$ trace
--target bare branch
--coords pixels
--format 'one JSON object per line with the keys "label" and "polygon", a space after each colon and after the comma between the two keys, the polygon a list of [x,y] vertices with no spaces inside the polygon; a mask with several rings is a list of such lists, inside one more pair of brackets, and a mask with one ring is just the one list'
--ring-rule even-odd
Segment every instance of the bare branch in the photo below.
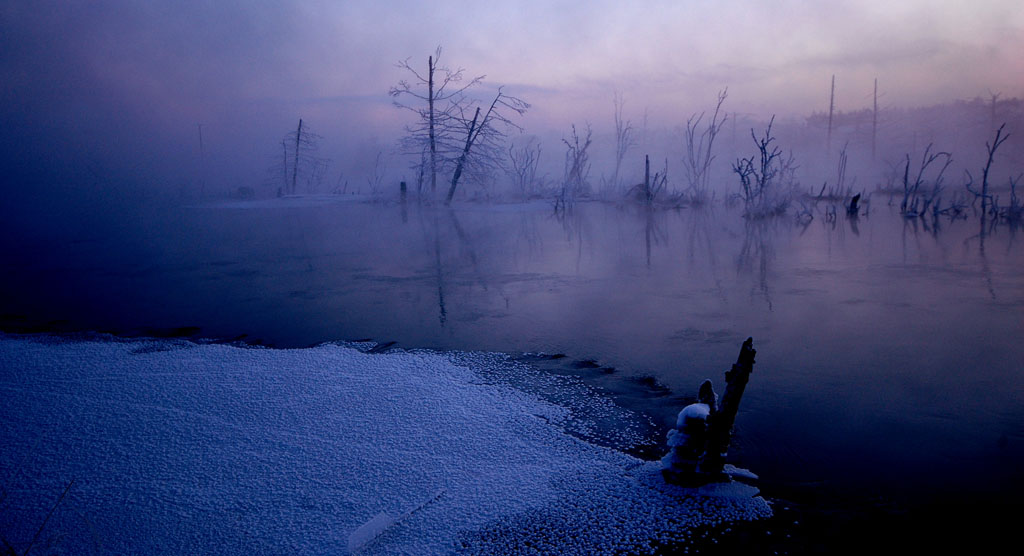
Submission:
{"label": "bare branch", "polygon": [[716,107],[711,118],[703,130],[698,133],[704,113],[692,115],[687,121],[685,133],[685,147],[684,168],[689,187],[689,195],[692,202],[700,203],[707,202],[710,179],[710,169],[715,157],[713,150],[714,141],[728,119],[727,115],[721,115],[721,108],[727,97],[727,88],[719,92]]}

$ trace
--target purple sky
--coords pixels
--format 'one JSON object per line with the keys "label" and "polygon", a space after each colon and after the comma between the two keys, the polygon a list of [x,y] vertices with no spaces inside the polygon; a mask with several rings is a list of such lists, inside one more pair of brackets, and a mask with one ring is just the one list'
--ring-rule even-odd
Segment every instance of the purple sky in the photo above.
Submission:
{"label": "purple sky", "polygon": [[853,110],[870,106],[873,79],[878,77],[883,106],[928,104],[1001,92],[1005,97],[1024,96],[1024,4],[1019,0],[936,1],[844,0],[827,2],[708,0],[631,2],[598,0],[582,1],[467,2],[343,1],[330,2],[130,1],[57,2],[14,0],[0,6],[0,74],[4,106],[0,116],[17,137],[4,139],[5,150],[51,141],[50,132],[75,145],[103,143],[97,150],[118,152],[120,140],[136,155],[158,156],[162,144],[139,145],[139,136],[154,135],[169,143],[191,141],[198,123],[206,124],[213,149],[219,133],[226,153],[252,148],[227,137],[279,137],[297,117],[306,117],[323,132],[345,126],[389,145],[408,115],[391,107],[386,89],[405,76],[394,64],[402,58],[422,66],[436,46],[443,45],[445,60],[534,104],[524,123],[529,130],[562,129],[572,122],[608,123],[614,91],[624,93],[627,118],[639,119],[646,108],[654,121],[677,126],[691,112],[707,108],[720,88],[729,86],[729,110],[758,115],[805,115],[814,110],[827,110],[829,79],[836,74],[838,109]]}

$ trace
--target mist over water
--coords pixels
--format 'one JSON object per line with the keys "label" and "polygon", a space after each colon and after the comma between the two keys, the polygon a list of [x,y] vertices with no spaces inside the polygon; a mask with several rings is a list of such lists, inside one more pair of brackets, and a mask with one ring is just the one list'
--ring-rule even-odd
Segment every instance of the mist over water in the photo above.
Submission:
{"label": "mist over water", "polygon": [[[199,2],[14,0],[0,8],[0,333],[77,332],[235,340],[284,348],[368,338],[406,348],[500,351],[554,373],[572,374],[665,428],[708,377],[719,390],[743,340],[752,335],[758,360],[742,402],[729,459],[758,473],[765,496],[815,507],[825,518],[810,526],[830,552],[872,528],[884,540],[885,527],[842,525],[832,510],[867,515],[893,501],[896,527],[917,550],[920,531],[945,549],[944,523],[969,532],[1007,522],[1024,491],[1024,252],[1019,235],[1024,164],[1024,5],[1018,0],[963,2],[802,1],[580,2]],[[474,85],[441,103],[437,191],[429,187],[424,72],[440,61],[435,80],[465,70],[452,85]],[[744,198],[741,173],[758,167],[758,142],[769,129],[780,167],[769,196]],[[486,127],[448,208],[440,206],[474,132]],[[506,124],[473,116],[504,97]],[[859,217],[848,218],[844,209],[855,194],[863,195]],[[908,507],[920,530],[905,531],[899,515]],[[975,193],[987,174],[990,213]],[[646,160],[657,189],[644,188]]]}
{"label": "mist over water", "polygon": [[820,215],[805,226],[788,217],[754,222],[729,209],[648,210],[642,206],[582,203],[568,213],[554,214],[549,204],[443,207],[339,201],[331,198],[226,203],[136,213],[117,226],[84,226],[23,236],[4,245],[2,279],[3,326],[9,330],[97,330],[128,334],[180,334],[263,342],[286,348],[333,340],[371,338],[408,347],[562,353],[616,370],[591,382],[614,391],[623,382],[650,375],[672,390],[670,398],[650,400],[650,412],[667,423],[705,377],[720,385],[744,338],[754,336],[758,362],[743,404],[734,456],[772,481],[799,483],[823,481],[833,487],[931,495],[936,492],[1019,493],[1024,447],[1022,312],[1024,305],[1024,256],[1016,228],[1000,227],[981,238],[976,220],[941,220],[939,226],[902,218],[884,195],[875,194],[866,216],[828,221]]}

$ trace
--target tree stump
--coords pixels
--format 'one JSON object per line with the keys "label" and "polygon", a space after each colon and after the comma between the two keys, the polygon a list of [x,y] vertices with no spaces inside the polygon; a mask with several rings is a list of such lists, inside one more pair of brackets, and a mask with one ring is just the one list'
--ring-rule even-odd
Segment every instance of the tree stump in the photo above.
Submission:
{"label": "tree stump", "polygon": [[685,407],[678,416],[675,428],[668,432],[667,438],[670,451],[662,460],[662,472],[666,481],[674,484],[693,485],[724,479],[723,469],[731,438],[732,429],[741,399],[753,367],[756,352],[752,346],[752,338],[748,338],[742,345],[737,361],[726,374],[726,390],[720,402],[716,405],[717,399],[710,380],[705,380],[699,390],[697,403]]}

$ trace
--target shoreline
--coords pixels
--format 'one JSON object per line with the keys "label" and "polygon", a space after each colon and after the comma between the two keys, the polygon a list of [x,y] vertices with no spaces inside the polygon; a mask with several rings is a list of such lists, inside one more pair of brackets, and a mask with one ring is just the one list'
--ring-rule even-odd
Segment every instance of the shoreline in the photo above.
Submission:
{"label": "shoreline", "polygon": [[[525,375],[547,376],[510,360],[506,354],[438,353],[421,350],[368,353],[370,345],[323,344],[314,348],[281,350],[179,340],[114,338],[93,332],[75,335],[4,335],[0,340],[8,401],[3,409],[5,446],[23,456],[19,474],[6,509],[15,529],[3,533],[15,545],[23,544],[37,510],[60,482],[70,477],[75,487],[50,527],[78,543],[89,543],[75,514],[84,511],[106,536],[101,546],[114,551],[206,547],[231,552],[278,548],[297,541],[313,552],[334,551],[343,540],[370,554],[415,546],[430,552],[492,552],[531,553],[535,542],[585,552],[647,551],[685,541],[693,527],[766,517],[771,511],[755,489],[736,482],[684,490],[662,482],[658,465],[577,438],[572,408],[603,405],[571,387],[577,381],[557,380],[568,404],[552,404],[502,381],[504,361]],[[206,514],[248,522],[242,530],[211,528]],[[406,416],[415,416],[415,428],[400,427]],[[364,532],[383,522],[391,523],[372,535]],[[458,532],[462,549],[447,545]],[[435,493],[410,506],[425,491]],[[172,533],[183,526],[190,532],[183,536]]]}
{"label": "shoreline", "polygon": [[[775,508],[775,513],[767,519],[703,527],[684,543],[661,548],[669,553],[685,549],[708,554],[742,552],[749,554],[859,553],[884,541],[911,549],[927,545],[941,551],[951,545],[978,547],[1001,538],[988,524],[1007,521],[1005,531],[1010,531],[1008,521],[1013,509],[1002,499],[956,495],[940,503],[903,497],[877,498],[828,485],[794,485],[767,480],[763,478],[756,483],[762,497]],[[451,351],[393,345],[389,342],[379,343],[371,339],[325,342],[299,347],[279,347],[243,336],[213,339],[198,337],[199,327],[186,326],[159,331],[159,335],[132,335],[86,330],[63,331],[11,330],[5,317],[0,337],[49,336],[72,342],[109,341],[128,343],[144,341],[171,342],[278,350],[310,349],[327,345],[362,345],[368,353],[404,352],[456,353]],[[621,440],[587,431],[591,436],[563,427],[563,432],[580,439],[652,462],[660,458],[664,449],[664,427],[659,427],[655,415],[649,412],[652,405],[641,403],[686,399],[655,383],[628,381],[632,396],[599,387],[589,387],[592,394],[607,398],[616,406],[645,418],[651,427],[640,433],[647,445],[623,445]],[[519,364],[527,365],[541,373],[573,377],[586,386],[588,376],[606,376],[612,373],[592,360],[574,358],[560,354],[548,355],[493,352]],[[945,524],[946,531],[941,540],[927,538],[927,531],[937,524]],[[508,380],[503,381],[518,390],[526,386],[521,377],[518,385]],[[987,529],[986,538],[977,538],[976,533]],[[652,438],[661,441],[651,445]]]}

